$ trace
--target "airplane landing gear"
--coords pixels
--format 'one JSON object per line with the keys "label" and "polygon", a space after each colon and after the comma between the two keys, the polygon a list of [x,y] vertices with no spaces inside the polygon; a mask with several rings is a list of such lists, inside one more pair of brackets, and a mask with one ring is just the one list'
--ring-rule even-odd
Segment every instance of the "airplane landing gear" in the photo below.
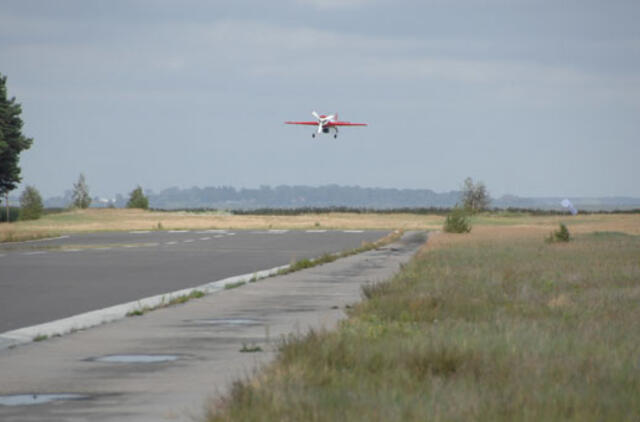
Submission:
{"label": "airplane landing gear", "polygon": [[313,133],[312,136],[312,138],[315,138],[315,133]]}
{"label": "airplane landing gear", "polygon": [[334,139],[337,139],[337,134],[334,134]]}

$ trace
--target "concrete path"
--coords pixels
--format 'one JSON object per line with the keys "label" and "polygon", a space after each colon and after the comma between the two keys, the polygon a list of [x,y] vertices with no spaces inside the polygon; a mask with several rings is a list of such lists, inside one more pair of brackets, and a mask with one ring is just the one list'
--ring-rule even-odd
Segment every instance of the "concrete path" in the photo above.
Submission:
{"label": "concrete path", "polygon": [[[64,336],[0,351],[0,421],[187,421],[202,414],[208,398],[225,393],[233,380],[248,376],[258,367],[274,358],[279,338],[290,333],[306,333],[309,328],[333,328],[339,319],[343,318],[345,306],[361,299],[361,284],[386,280],[398,271],[399,265],[408,261],[425,239],[423,234],[408,233],[399,241],[386,247],[285,276],[274,277],[191,301],[186,304],[160,310]],[[48,394],[77,394],[70,399],[43,404],[19,405],[1,405],[12,400],[36,403]],[[168,358],[176,360],[151,363],[125,363],[117,361],[145,353],[150,360]],[[263,351],[251,353],[240,352],[243,347],[259,346]],[[7,397],[24,393],[27,397]]]}

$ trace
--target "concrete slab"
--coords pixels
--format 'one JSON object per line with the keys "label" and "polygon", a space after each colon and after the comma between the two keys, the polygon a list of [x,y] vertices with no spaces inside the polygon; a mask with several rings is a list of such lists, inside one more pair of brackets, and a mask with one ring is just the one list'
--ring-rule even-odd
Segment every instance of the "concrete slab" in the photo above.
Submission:
{"label": "concrete slab", "polygon": [[[133,317],[61,337],[0,351],[0,395],[61,393],[82,395],[88,398],[51,402],[46,404],[15,406],[0,405],[0,421],[133,421],[192,420],[192,416],[201,415],[207,398],[225,393],[233,380],[248,376],[275,356],[278,340],[289,333],[303,334],[310,328],[332,328],[344,315],[345,306],[361,300],[361,285],[384,280],[392,276],[402,264],[408,261],[425,239],[424,235],[409,233],[393,245],[285,276],[271,278],[214,294],[181,305],[152,312],[140,317]],[[127,363],[95,360],[101,356],[124,355],[174,355],[177,360],[149,363]],[[241,353],[243,345],[261,347],[263,352]]]}

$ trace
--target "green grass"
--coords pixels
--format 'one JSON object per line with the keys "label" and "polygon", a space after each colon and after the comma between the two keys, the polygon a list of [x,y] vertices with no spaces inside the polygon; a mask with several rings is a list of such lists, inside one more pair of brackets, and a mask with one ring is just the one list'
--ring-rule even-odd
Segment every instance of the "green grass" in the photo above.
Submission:
{"label": "green grass", "polygon": [[44,335],[40,334],[42,335],[38,335],[35,337],[33,339],[34,342],[40,342],[48,339],[49,337],[48,335]]}
{"label": "green grass", "polygon": [[312,332],[301,338],[291,337],[283,343],[276,362],[250,381],[235,383],[229,395],[212,405],[208,420],[323,420],[508,421],[633,421],[640,415],[640,305],[640,237],[614,234],[577,236],[571,243],[546,244],[540,236],[477,236],[471,235],[430,249],[416,258],[389,282],[370,285],[363,289],[366,300],[351,310],[349,319],[333,332]]}
{"label": "green grass", "polygon": [[244,281],[237,281],[239,282],[228,283],[230,284],[225,284],[224,289],[227,290],[228,290],[240,287],[246,284],[248,282]]}

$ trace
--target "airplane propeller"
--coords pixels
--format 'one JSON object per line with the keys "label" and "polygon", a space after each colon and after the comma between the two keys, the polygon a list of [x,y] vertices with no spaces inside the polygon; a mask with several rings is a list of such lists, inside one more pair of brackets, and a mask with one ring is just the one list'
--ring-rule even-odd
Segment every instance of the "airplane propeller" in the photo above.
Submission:
{"label": "airplane propeller", "polygon": [[331,115],[323,117],[319,115],[316,111],[312,111],[312,116],[318,120],[318,134],[322,133],[322,130],[325,123],[334,119],[335,115]]}

